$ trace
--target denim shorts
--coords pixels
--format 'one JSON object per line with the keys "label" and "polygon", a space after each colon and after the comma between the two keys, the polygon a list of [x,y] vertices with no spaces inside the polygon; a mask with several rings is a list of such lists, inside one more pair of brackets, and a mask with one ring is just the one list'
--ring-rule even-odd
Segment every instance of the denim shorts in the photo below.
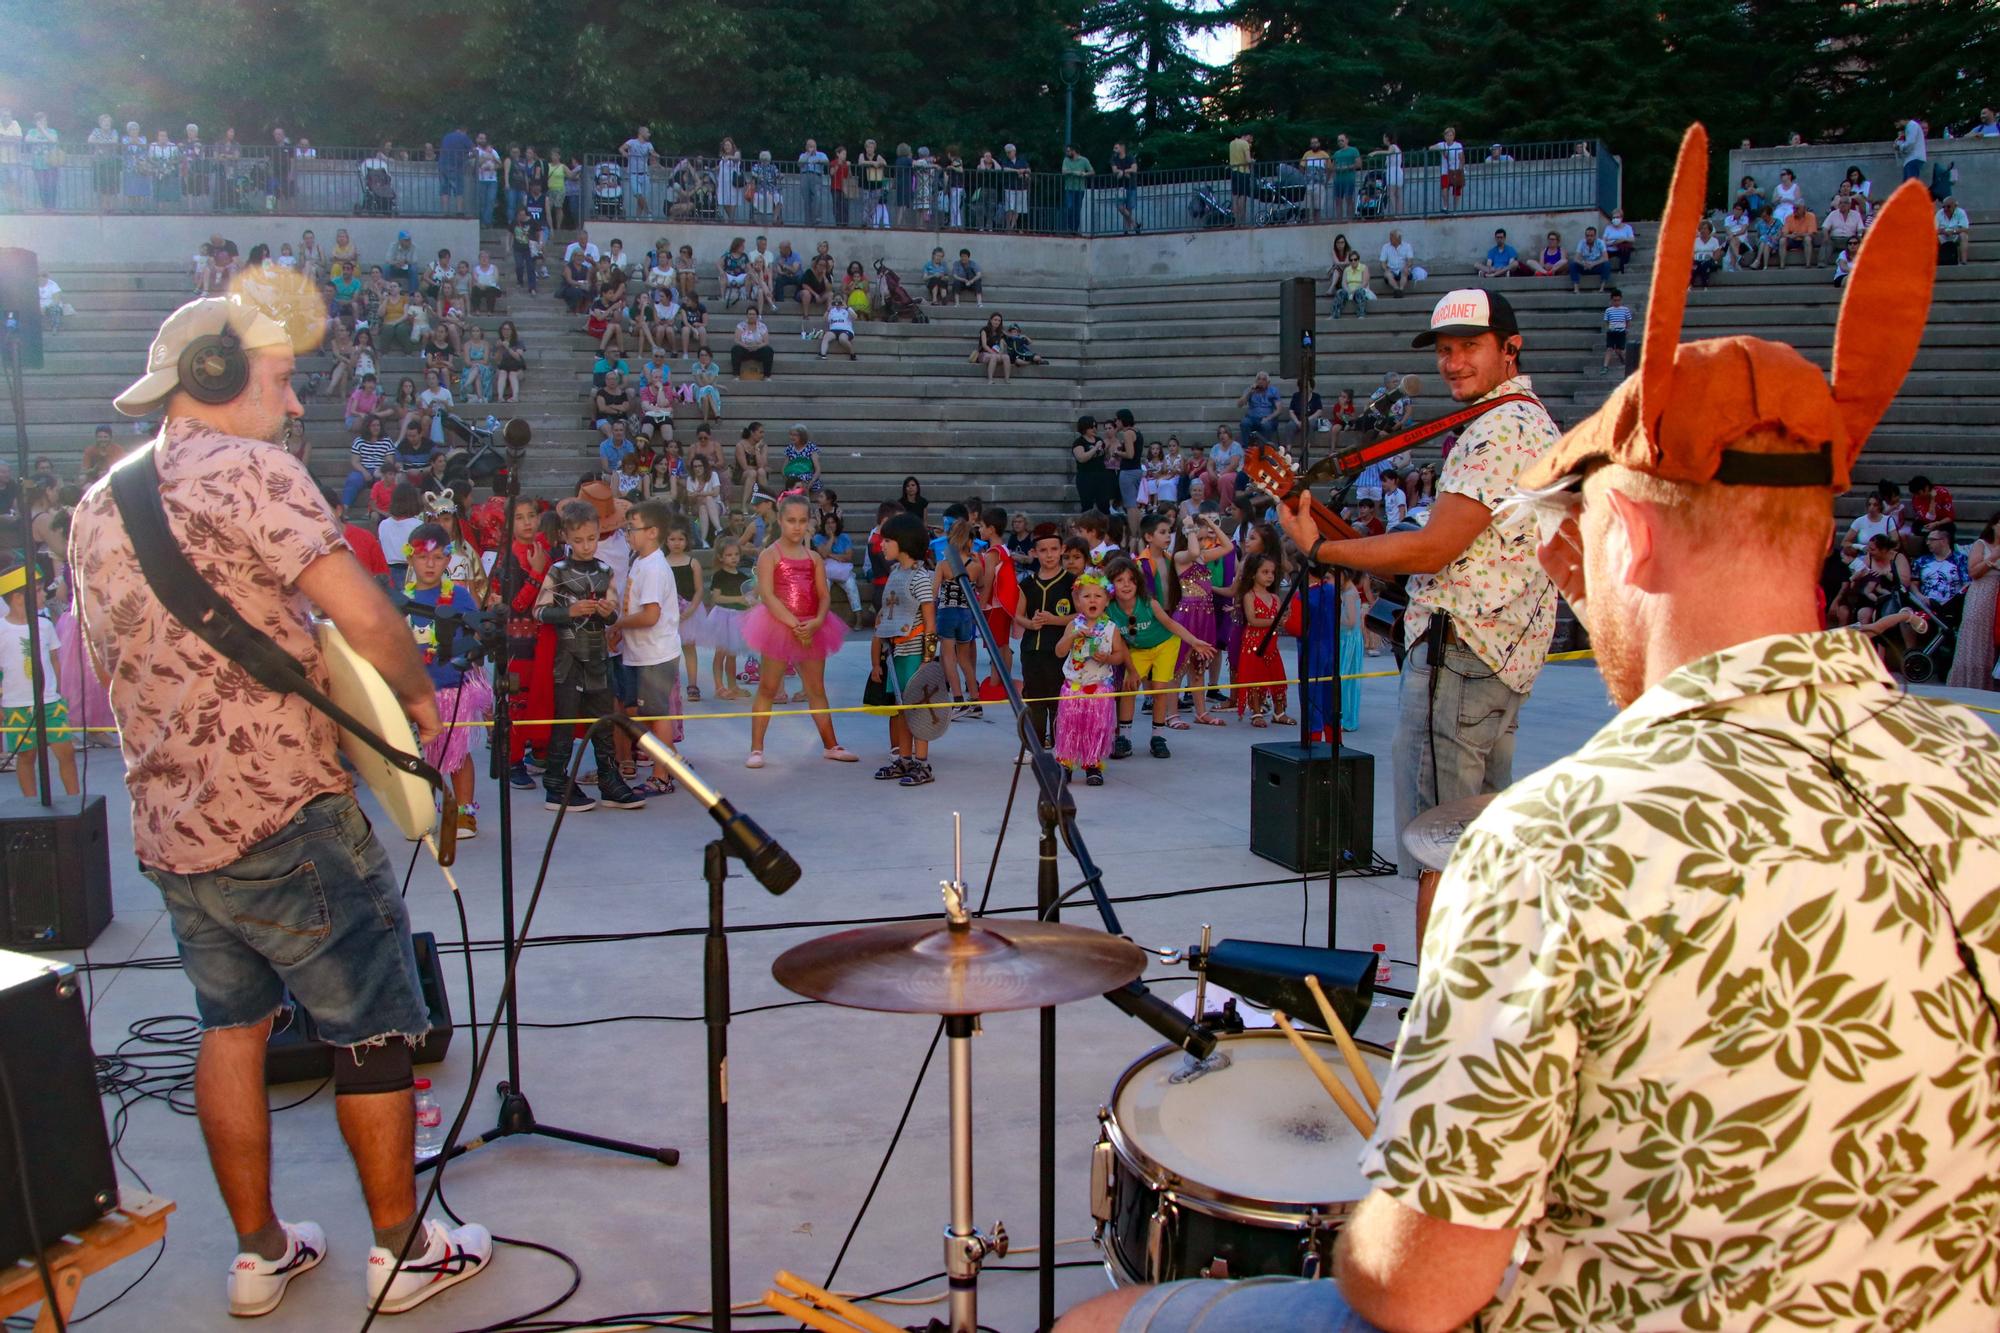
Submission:
{"label": "denim shorts", "polygon": [[327,792],[310,800],[281,828],[222,869],[191,875],[141,867],[163,894],[184,969],[196,992],[197,1011],[204,1030],[257,1024],[287,1004],[287,993],[311,1013],[324,1040],[347,1048],[398,1035],[415,1040],[430,1027],[404,904],[386,854],[350,795]]}
{"label": "denim shorts", "polygon": [[936,615],[936,632],[940,640],[950,642],[973,642],[978,635],[971,608],[959,606],[938,608]]}
{"label": "denim shorts", "polygon": [[620,654],[611,654],[608,659],[608,681],[614,697],[618,703],[628,708],[635,706],[638,701],[638,680],[636,670],[625,666]]}
{"label": "denim shorts", "polygon": [[1352,1311],[1334,1281],[1263,1276],[1234,1282],[1197,1280],[1170,1283],[1149,1290],[1124,1316],[1118,1333],[1271,1333],[1275,1330],[1311,1329],[1318,1333],[1380,1333],[1375,1326]]}

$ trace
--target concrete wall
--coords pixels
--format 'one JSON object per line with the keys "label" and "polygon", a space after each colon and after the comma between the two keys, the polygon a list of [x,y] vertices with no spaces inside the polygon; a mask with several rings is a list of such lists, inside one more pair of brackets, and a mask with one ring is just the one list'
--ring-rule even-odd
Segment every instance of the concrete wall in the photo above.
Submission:
{"label": "concrete wall", "polygon": [[[1815,213],[1822,213],[1850,165],[1860,165],[1871,182],[1873,197],[1882,201],[1900,182],[1901,172],[1890,140],[1877,143],[1738,149],[1730,151],[1727,179],[1730,200],[1744,174],[1754,176],[1768,198],[1782,168],[1792,169]],[[2000,211],[2000,138],[1931,139],[1928,146],[1930,164],[1955,164],[1960,178],[1952,191],[1969,213]]]}
{"label": "concrete wall", "polygon": [[337,229],[346,228],[365,262],[379,262],[393,244],[399,230],[409,230],[419,254],[428,258],[441,248],[450,248],[456,256],[469,257],[479,248],[477,230],[469,219],[420,218],[284,217],[249,214],[228,216],[83,214],[17,214],[0,217],[0,244],[34,249],[42,261],[85,263],[111,260],[184,262],[214,233],[234,241],[244,254],[257,242],[269,243],[275,252],[281,242],[291,242],[296,250],[302,231],[312,229],[322,247],[332,247]]}
{"label": "concrete wall", "polygon": [[1200,233],[1165,233],[1091,240],[1090,275],[1099,282],[1150,276],[1239,275],[1246,272],[1320,276],[1328,267],[1334,237],[1342,233],[1372,266],[1391,229],[1400,230],[1422,266],[1460,270],[1484,255],[1497,228],[1508,230],[1510,242],[1523,253],[1540,248],[1545,232],[1558,231],[1567,247],[1581,238],[1585,226],[1602,226],[1605,220],[1594,209],[1573,212],[1465,216],[1285,227],[1246,231],[1218,230]]}

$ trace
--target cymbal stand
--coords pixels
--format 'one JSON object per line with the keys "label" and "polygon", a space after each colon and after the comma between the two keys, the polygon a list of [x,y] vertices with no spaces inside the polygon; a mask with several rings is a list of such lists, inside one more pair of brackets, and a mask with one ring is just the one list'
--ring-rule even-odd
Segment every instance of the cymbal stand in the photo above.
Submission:
{"label": "cymbal stand", "polygon": [[[1005,1257],[1010,1243],[1003,1223],[996,1221],[990,1233],[979,1231],[974,1221],[974,1158],[972,1064],[972,1039],[977,1029],[977,1015],[961,1014],[944,1016],[949,1062],[950,1223],[943,1238],[949,1293],[950,1333],[977,1333],[977,1278],[986,1257]],[[959,878],[961,859],[955,818],[955,878],[943,885],[947,914],[952,932],[968,931],[971,919],[964,906],[965,889]]]}

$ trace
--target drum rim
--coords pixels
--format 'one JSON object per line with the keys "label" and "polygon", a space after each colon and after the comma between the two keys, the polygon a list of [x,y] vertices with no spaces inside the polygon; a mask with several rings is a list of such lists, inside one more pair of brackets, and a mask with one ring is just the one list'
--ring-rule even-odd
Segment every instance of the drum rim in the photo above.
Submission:
{"label": "drum rim", "polygon": [[[1350,1213],[1360,1200],[1330,1201],[1309,1205],[1284,1204],[1235,1193],[1183,1177],[1165,1167],[1137,1145],[1118,1123],[1115,1109],[1127,1084],[1139,1072],[1180,1047],[1163,1043],[1137,1058],[1116,1079],[1108,1101],[1099,1110],[1102,1131],[1116,1158],[1130,1168],[1140,1179],[1177,1204],[1220,1220],[1250,1222],[1299,1230],[1310,1230],[1313,1217],[1336,1220]],[[1254,1029],[1220,1036],[1217,1048],[1242,1040],[1286,1040],[1284,1032],[1274,1029]],[[1393,1059],[1393,1049],[1363,1038],[1354,1038],[1357,1048]],[[1336,1046],[1332,1036],[1310,1031],[1300,1032],[1309,1041]]]}

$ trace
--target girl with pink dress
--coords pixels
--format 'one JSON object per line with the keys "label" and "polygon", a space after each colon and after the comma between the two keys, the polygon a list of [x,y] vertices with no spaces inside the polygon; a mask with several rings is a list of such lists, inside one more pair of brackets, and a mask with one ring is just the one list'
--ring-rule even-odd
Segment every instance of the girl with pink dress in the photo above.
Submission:
{"label": "girl with pink dress", "polygon": [[828,761],[855,763],[859,757],[839,745],[830,716],[824,680],[824,659],[839,648],[845,635],[845,624],[829,616],[830,600],[825,568],[820,556],[808,546],[812,525],[812,506],[802,494],[788,494],[778,504],[779,535],[759,556],[754,578],[759,600],[742,618],[742,636],[747,646],[760,655],[762,661],[752,720],[752,747],[745,766],[754,769],[764,767],[763,740],[787,669],[796,666]]}

